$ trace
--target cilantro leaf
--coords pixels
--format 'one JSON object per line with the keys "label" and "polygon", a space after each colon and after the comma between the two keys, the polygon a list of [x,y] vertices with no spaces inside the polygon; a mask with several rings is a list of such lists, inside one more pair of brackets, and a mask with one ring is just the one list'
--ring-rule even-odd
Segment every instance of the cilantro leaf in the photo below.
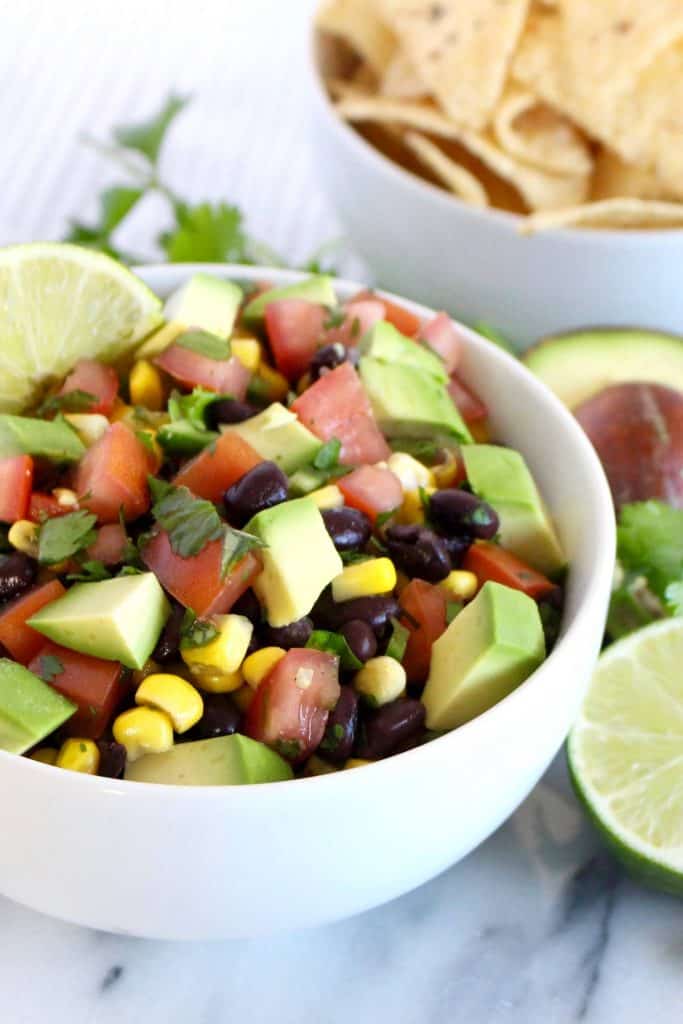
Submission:
{"label": "cilantro leaf", "polygon": [[332,654],[339,657],[341,668],[357,671],[362,667],[362,663],[353,652],[344,636],[335,632],[324,630],[314,630],[306,643],[306,647]]}
{"label": "cilantro leaf", "polygon": [[150,485],[154,501],[152,513],[159,526],[168,533],[171,547],[175,553],[184,558],[192,557],[200,553],[208,543],[221,537],[225,527],[214,505],[209,501],[194,497],[187,487],[176,487],[151,478]]}
{"label": "cilantro leaf", "polygon": [[156,164],[167,132],[171,124],[178,114],[182,111],[189,101],[189,98],[171,94],[167,99],[159,112],[154,116],[143,122],[132,124],[124,124],[113,127],[113,136],[119,146],[141,153],[152,165]]}
{"label": "cilantro leaf", "polygon": [[261,539],[249,533],[224,525],[224,536],[221,567],[221,574],[224,579],[249,551],[267,546]]}
{"label": "cilantro leaf", "polygon": [[406,647],[410,636],[410,630],[404,627],[397,619],[391,618],[392,632],[386,650],[386,655],[393,658],[398,661],[401,662],[405,654]]}
{"label": "cilantro leaf", "polygon": [[183,395],[176,391],[172,392],[168,405],[168,410],[172,423],[162,425],[157,433],[157,440],[164,449],[174,454],[192,455],[200,451],[218,437],[217,433],[206,428],[205,415],[207,407],[221,397],[215,393],[207,391],[200,387],[194,389],[191,394]]}
{"label": "cilantro leaf", "polygon": [[323,471],[330,471],[338,465],[341,448],[341,441],[334,437],[322,445],[312,460],[313,468]]}
{"label": "cilantro leaf", "polygon": [[36,416],[43,417],[58,412],[69,412],[74,413],[87,411],[97,404],[98,398],[92,394],[79,389],[75,389],[60,395],[56,394],[49,396],[36,408]]}
{"label": "cilantro leaf", "polygon": [[235,207],[222,202],[213,204],[207,202],[194,206],[182,204],[176,206],[177,227],[161,235],[160,242],[170,262],[222,262],[243,263],[248,262],[247,242],[242,223],[242,213]]}
{"label": "cilantro leaf", "polygon": [[100,207],[99,230],[104,235],[109,236],[124,219],[142,197],[144,193],[142,188],[135,188],[123,186],[115,186],[105,190],[101,193],[99,203]]}
{"label": "cilantro leaf", "polygon": [[39,656],[39,675],[46,683],[52,683],[56,677],[63,673],[65,669],[64,665],[58,657],[49,654]]}
{"label": "cilantro leaf", "polygon": [[663,600],[669,585],[683,580],[683,510],[676,509],[660,501],[651,500],[624,506],[621,511],[617,533],[618,543],[618,560],[625,570],[644,576],[655,594]]}
{"label": "cilantro leaf", "polygon": [[443,450],[441,446],[430,440],[424,439],[395,438],[388,441],[393,451],[404,452],[411,455],[418,460],[428,465],[434,464]]}
{"label": "cilantro leaf", "polygon": [[206,425],[206,411],[208,406],[223,397],[230,397],[217,394],[196,386],[190,394],[182,394],[177,391],[173,391],[168,401],[168,411],[172,421],[188,420],[193,425],[198,428],[205,429]]}
{"label": "cilantro leaf", "polygon": [[205,330],[198,329],[185,332],[175,339],[175,344],[183,348],[194,352],[213,360],[221,361],[229,359],[231,352],[230,342],[226,339],[221,338]]}
{"label": "cilantro leaf", "polygon": [[451,623],[464,607],[463,602],[455,601],[446,601],[446,618],[447,624]]}
{"label": "cilantro leaf", "polygon": [[378,528],[384,525],[397,513],[397,508],[392,508],[379,513],[376,517],[375,524]]}
{"label": "cilantro leaf", "polygon": [[103,562],[96,560],[87,560],[81,563],[79,571],[67,575],[67,580],[77,582],[96,582],[111,578],[111,574]]}
{"label": "cilantro leaf", "polygon": [[328,308],[328,315],[323,325],[325,330],[341,327],[344,323],[346,318],[346,312],[343,307],[339,306],[340,307],[332,307]]}
{"label": "cilantro leaf", "polygon": [[84,548],[88,547],[96,538],[94,527],[97,520],[96,516],[81,509],[63,516],[48,519],[40,526],[38,536],[38,560],[44,564],[56,564],[71,557]]}
{"label": "cilantro leaf", "polygon": [[180,649],[188,649],[206,646],[219,634],[215,625],[211,622],[198,619],[192,609],[187,608],[181,624],[180,637]]}

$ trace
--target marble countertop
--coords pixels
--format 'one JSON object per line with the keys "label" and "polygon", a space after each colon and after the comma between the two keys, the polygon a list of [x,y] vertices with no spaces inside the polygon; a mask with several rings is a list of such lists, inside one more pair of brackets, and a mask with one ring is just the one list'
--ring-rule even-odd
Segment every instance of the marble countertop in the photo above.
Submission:
{"label": "marble countertop", "polygon": [[[683,903],[642,890],[623,877],[592,835],[569,789],[560,759],[512,819],[465,861],[425,887],[385,907],[317,931],[244,942],[184,945],[126,939],[55,922],[0,898],[0,1021],[4,1024],[216,1024],[247,1019],[259,1024],[424,1024],[456,1021],[465,1024],[567,1024],[574,1021],[627,1024],[678,1021],[683,1000]],[[176,189],[194,199],[228,197],[246,210],[251,230],[296,262],[341,233],[316,176],[316,156],[307,135],[303,45],[305,22],[313,0],[196,0],[191,11],[179,0],[118,0],[115,5],[72,0],[66,5],[26,0],[2,6],[0,55],[0,244],[62,235],[67,218],[94,214],[96,191],[115,178],[79,140],[84,133],[103,135],[110,124],[149,114],[171,87],[194,94],[193,105],[174,130],[165,161],[165,171]],[[148,251],[145,242],[163,214],[152,204],[137,214],[121,242],[134,251]],[[348,275],[364,272],[351,253],[342,266]]]}

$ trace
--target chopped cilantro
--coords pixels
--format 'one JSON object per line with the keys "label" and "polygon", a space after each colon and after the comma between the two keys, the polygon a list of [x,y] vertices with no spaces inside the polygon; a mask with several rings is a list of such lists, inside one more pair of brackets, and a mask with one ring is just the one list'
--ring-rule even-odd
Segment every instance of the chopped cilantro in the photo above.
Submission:
{"label": "chopped cilantro", "polygon": [[382,512],[378,514],[375,521],[375,526],[380,527],[384,525],[394,516],[398,509],[394,508]]}
{"label": "chopped cilantro", "polygon": [[187,487],[177,487],[149,477],[149,482],[153,499],[152,514],[157,522],[168,534],[171,547],[175,553],[184,558],[192,557],[200,553],[208,543],[221,537],[225,527],[215,507],[210,501],[194,497]]}
{"label": "chopped cilantro", "polygon": [[133,150],[140,154],[153,165],[157,162],[167,132],[171,124],[177,116],[189,102],[189,97],[171,94],[166,100],[160,111],[148,120],[140,123],[116,125],[113,129],[113,135],[116,142],[120,147]]}
{"label": "chopped cilantro", "polygon": [[323,471],[330,471],[338,465],[342,445],[339,439],[333,437],[322,445],[316,454],[312,462],[313,468]]}
{"label": "chopped cilantro", "polygon": [[56,677],[62,674],[65,670],[65,666],[57,656],[48,654],[39,656],[39,672],[40,676],[45,682],[52,683]]}
{"label": "chopped cilantro", "polygon": [[39,405],[36,411],[36,416],[43,417],[59,412],[68,412],[73,413],[86,412],[96,405],[98,400],[93,394],[79,389],[75,389],[61,395],[57,394],[49,396]]}
{"label": "chopped cilantro", "polygon": [[346,318],[346,313],[342,306],[329,309],[327,318],[323,325],[325,330],[333,329],[341,327],[344,323]]}
{"label": "chopped cilantro", "polygon": [[389,440],[389,444],[393,451],[404,452],[411,455],[418,460],[428,465],[432,465],[438,460],[443,448],[432,441],[421,439],[397,438]]}
{"label": "chopped cilantro", "polygon": [[229,341],[207,331],[198,329],[185,332],[175,339],[175,344],[212,360],[221,361],[226,360],[230,357],[231,349]]}
{"label": "chopped cilantro", "polygon": [[182,621],[180,635],[180,649],[188,649],[206,646],[219,634],[215,625],[211,622],[198,619],[192,609],[187,608]]}
{"label": "chopped cilantro", "polygon": [[232,570],[245,556],[250,550],[267,547],[261,539],[247,532],[238,530],[226,524],[224,536],[221,566],[221,572],[223,577],[227,576]]}
{"label": "chopped cilantro", "polygon": [[283,757],[289,760],[294,760],[299,757],[301,750],[300,743],[296,740],[279,738],[274,745],[278,753]]}
{"label": "chopped cilantro", "polygon": [[332,752],[336,751],[343,740],[345,736],[345,731],[342,723],[335,723],[331,729],[327,729],[323,739],[318,747],[321,750]]}
{"label": "chopped cilantro", "polygon": [[447,601],[446,606],[446,620],[449,625],[463,609],[463,603],[458,601]]}
{"label": "chopped cilantro", "polygon": [[653,500],[624,506],[621,511],[618,529],[618,559],[624,569],[641,574],[646,577],[652,589],[660,598],[664,598],[667,587],[672,583],[683,581],[683,509],[676,509],[662,502]]}
{"label": "chopped cilantro", "polygon": [[404,627],[397,619],[391,618],[392,632],[386,650],[386,655],[393,658],[398,661],[401,662],[405,654],[406,647],[410,636],[410,630]]}
{"label": "chopped cilantro", "polygon": [[88,547],[96,538],[94,527],[97,520],[96,516],[81,509],[63,516],[48,519],[40,525],[38,536],[38,560],[45,565],[57,564],[71,557],[81,550]]}
{"label": "chopped cilantro", "polygon": [[81,562],[79,571],[70,574],[66,577],[68,581],[79,582],[96,582],[111,578],[111,574],[103,562],[96,560],[87,560]]}
{"label": "chopped cilantro", "polygon": [[356,670],[362,668],[362,663],[353,653],[345,637],[341,634],[325,630],[313,630],[305,646],[335,655],[340,658],[340,665],[343,669]]}

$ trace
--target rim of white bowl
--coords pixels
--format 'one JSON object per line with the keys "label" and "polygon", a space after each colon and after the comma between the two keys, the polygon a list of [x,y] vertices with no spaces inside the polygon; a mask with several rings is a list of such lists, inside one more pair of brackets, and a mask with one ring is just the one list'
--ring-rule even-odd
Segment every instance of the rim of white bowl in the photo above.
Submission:
{"label": "rim of white bowl", "polygon": [[[427,756],[434,744],[446,745],[456,743],[465,732],[470,735],[482,730],[494,716],[502,716],[524,691],[541,686],[545,676],[563,656],[593,614],[592,600],[585,600],[569,623],[564,622],[562,635],[542,665],[511,693],[481,715],[425,744],[371,763],[358,771],[352,770],[271,783],[197,787],[127,781],[60,770],[20,755],[0,751],[0,771],[3,764],[21,762],[25,771],[44,772],[46,784],[97,787],[101,792],[130,799],[229,801],[236,803],[246,800],[271,799],[274,788],[286,787],[290,796],[295,790],[302,799],[316,786],[362,785],[367,772],[388,772],[397,764]],[[566,432],[568,446],[574,458],[583,462],[590,473],[592,493],[585,497],[594,504],[593,529],[587,541],[594,550],[593,566],[587,586],[589,593],[598,593],[609,586],[612,578],[616,533],[610,489],[598,457],[577,421],[553,393],[516,358],[455,319],[470,346],[483,349],[492,360],[501,364],[513,379],[523,379],[549,413],[561,422]],[[310,277],[309,273],[279,268],[233,264],[143,264],[133,268],[154,291],[163,292],[178,286],[190,273],[205,272],[239,281],[256,282],[265,278],[277,285],[290,283]],[[376,289],[377,294],[397,303],[421,318],[435,316],[435,310],[387,291]],[[368,286],[338,277],[334,282],[343,298]]]}
{"label": "rim of white bowl", "polygon": [[369,142],[351,125],[342,119],[335,109],[325,85],[316,50],[319,31],[312,19],[308,45],[309,78],[313,86],[312,91],[316,102],[340,138],[355,151],[358,158],[391,176],[423,196],[441,204],[444,209],[457,211],[474,219],[485,219],[514,234],[522,241],[534,238],[554,238],[566,243],[609,247],[626,245],[639,247],[665,244],[675,246],[683,245],[683,228],[664,228],[638,229],[562,227],[544,229],[529,237],[518,232],[524,216],[493,207],[479,208],[472,205],[396,163]]}

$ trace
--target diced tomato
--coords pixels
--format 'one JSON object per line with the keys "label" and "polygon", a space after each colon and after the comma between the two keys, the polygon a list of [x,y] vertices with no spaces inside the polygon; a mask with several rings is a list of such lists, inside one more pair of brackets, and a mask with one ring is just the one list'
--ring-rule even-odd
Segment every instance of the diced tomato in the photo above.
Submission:
{"label": "diced tomato", "polygon": [[118,522],[121,509],[126,520],[132,520],[146,512],[150,505],[150,496],[147,481],[149,470],[148,454],[144,446],[127,426],[118,421],[109,427],[107,431],[86,453],[76,470],[75,487],[81,506],[96,514],[101,524]]}
{"label": "diced tomato", "polygon": [[225,491],[250,470],[263,461],[260,455],[244,440],[236,434],[224,433],[215,442],[183,466],[174,479],[173,483],[178,486],[186,486],[196,495],[214,502],[220,501]]}
{"label": "diced tomato", "polygon": [[420,336],[435,353],[441,357],[449,374],[455,370],[460,360],[463,344],[462,337],[450,318],[445,312],[441,312],[420,328]]}
{"label": "diced tomato", "polygon": [[25,665],[31,660],[46,641],[44,636],[27,625],[27,621],[43,607],[63,596],[65,590],[60,581],[55,579],[37,586],[30,591],[0,608],[0,642],[15,660]]}
{"label": "diced tomato", "polygon": [[266,331],[277,369],[291,381],[295,381],[305,373],[320,343],[323,327],[328,314],[324,306],[301,299],[284,299],[269,303],[265,311],[265,321]]}
{"label": "diced tomato", "polygon": [[70,506],[60,505],[54,495],[35,491],[30,496],[28,518],[35,523],[41,523],[46,519],[64,515],[77,509],[77,506]]}
{"label": "diced tomato", "polygon": [[549,579],[526,564],[510,552],[492,543],[480,541],[470,547],[463,561],[462,568],[473,573],[477,576],[480,585],[489,580],[520,590],[534,599],[539,599],[555,589],[555,585]]}
{"label": "diced tomato", "polygon": [[334,708],[340,696],[337,657],[314,649],[292,648],[275,666],[259,686],[247,712],[245,731],[247,735],[270,746],[295,763],[305,760],[318,746],[322,739],[330,710]]}
{"label": "diced tomato", "polygon": [[125,530],[120,523],[111,523],[98,528],[96,540],[87,550],[88,559],[99,561],[106,565],[117,565],[122,561],[128,538]]}
{"label": "diced tomato", "polygon": [[376,323],[384,319],[384,304],[378,300],[366,299],[347,303],[345,307],[344,322],[337,327],[330,327],[325,330],[322,342],[325,345],[333,343],[340,343],[348,347],[354,347]]}
{"label": "diced tomato", "polygon": [[[123,666],[118,662],[105,660],[73,651],[53,643],[47,643],[37,653],[28,666],[30,671],[43,678],[56,690],[77,705],[78,709],[65,725],[67,735],[97,740],[103,735],[126,691],[123,681]],[[63,671],[58,671],[60,664]]]}
{"label": "diced tomato", "polygon": [[449,393],[465,422],[469,424],[484,420],[488,415],[488,409],[482,401],[456,374],[452,374],[448,388]]}
{"label": "diced tomato", "polygon": [[0,521],[7,523],[13,523],[27,517],[32,486],[33,476],[33,459],[27,455],[18,455],[0,459]]}
{"label": "diced tomato", "polygon": [[222,543],[220,539],[208,543],[198,555],[184,559],[173,551],[168,535],[165,531],[160,531],[148,542],[142,553],[142,560],[155,574],[164,588],[186,607],[191,608],[197,616],[204,617],[227,612],[251,584],[262,568],[260,557],[249,551],[224,579],[221,574]]}
{"label": "diced tomato", "polygon": [[398,600],[405,615],[401,616],[401,622],[409,629],[410,634],[402,663],[409,683],[420,684],[425,682],[429,673],[432,646],[445,630],[447,626],[446,613],[446,599],[444,593],[438,587],[419,579],[414,579],[404,587]]}
{"label": "diced tomato", "polygon": [[291,408],[305,425],[321,440],[326,441],[336,437],[342,442],[340,461],[348,465],[361,465],[380,461],[389,457],[390,450],[374,418],[370,404],[357,373],[349,363],[345,362],[319,379],[295,400]]}
{"label": "diced tomato", "polygon": [[398,478],[390,469],[365,464],[337,481],[337,485],[342,492],[346,504],[363,512],[374,522],[379,515],[399,508],[403,500],[403,488]]}
{"label": "diced tomato", "polygon": [[380,296],[369,290],[364,290],[353,297],[351,302],[371,300],[380,302],[384,309],[383,318],[395,326],[397,330],[405,336],[412,337],[417,335],[422,324],[418,317],[402,307]]}
{"label": "diced tomato", "polygon": [[119,388],[118,376],[115,370],[111,367],[92,359],[81,359],[65,380],[58,395],[64,395],[74,391],[80,391],[94,396],[95,401],[91,403],[85,408],[78,410],[90,413],[100,413],[108,417],[112,412]]}
{"label": "diced tomato", "polygon": [[228,395],[240,400],[244,398],[251,373],[234,355],[224,361],[212,359],[174,343],[165,350],[154,360],[157,366],[183,384],[189,387],[201,386],[208,390]]}

